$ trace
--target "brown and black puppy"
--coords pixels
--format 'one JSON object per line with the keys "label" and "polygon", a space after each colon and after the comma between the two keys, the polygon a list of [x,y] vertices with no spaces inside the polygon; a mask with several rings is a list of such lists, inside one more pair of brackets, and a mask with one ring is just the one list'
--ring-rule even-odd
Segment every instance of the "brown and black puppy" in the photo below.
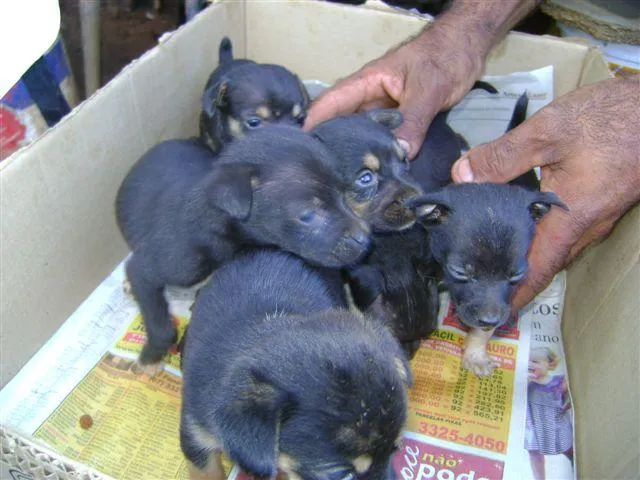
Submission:
{"label": "brown and black puppy", "polygon": [[494,368],[493,362],[486,351],[486,345],[495,329],[506,323],[511,315],[510,303],[513,292],[526,275],[528,267],[527,255],[534,233],[536,223],[554,206],[566,209],[564,203],[552,192],[541,192],[515,185],[486,183],[450,185],[411,201],[427,231],[430,253],[443,269],[444,282],[462,322],[472,328],[466,339],[462,365],[479,376],[490,375]]}
{"label": "brown and black puppy", "polygon": [[406,200],[421,193],[420,187],[407,175],[408,161],[405,153],[390,130],[402,124],[402,116],[399,111],[392,109],[379,109],[360,114],[337,117],[322,123],[312,129],[310,133],[336,154],[334,158],[337,162],[333,168],[348,187],[346,194],[347,205],[359,216],[369,223],[373,231],[396,231],[405,229],[414,224],[415,214],[403,205]]}
{"label": "brown and black puppy", "polygon": [[405,424],[407,405],[406,387],[411,383],[409,369],[400,347],[388,330],[374,318],[351,312],[333,301],[327,286],[315,270],[300,259],[282,252],[264,251],[239,257],[216,271],[198,297],[183,347],[183,395],[180,436],[182,450],[188,460],[192,479],[222,480],[224,476],[219,456],[223,451],[247,473],[256,478],[274,478],[279,471],[292,480],[387,480],[396,479],[390,462]]}
{"label": "brown and black puppy", "polygon": [[302,127],[309,102],[309,98],[305,87],[297,76],[282,66],[266,64],[258,64],[250,60],[233,58],[231,41],[226,37],[221,42],[219,49],[219,65],[209,77],[201,99],[200,139],[214,151],[218,151],[224,144],[241,137],[268,124],[281,123]]}
{"label": "brown and black puppy", "polygon": [[176,331],[171,321],[163,292],[166,285],[191,286],[203,280],[216,268],[230,260],[237,251],[248,246],[274,246],[293,253],[316,265],[335,268],[355,263],[364,255],[368,247],[369,227],[345,206],[340,180],[328,166],[334,162],[329,151],[300,129],[278,125],[272,125],[240,141],[232,142],[212,162],[213,152],[195,141],[174,140],[161,143],[145,154],[128,174],[118,192],[116,210],[118,224],[132,252],[126,270],[132,292],[140,307],[148,338],[139,359],[141,364],[154,364],[160,361],[175,340]]}

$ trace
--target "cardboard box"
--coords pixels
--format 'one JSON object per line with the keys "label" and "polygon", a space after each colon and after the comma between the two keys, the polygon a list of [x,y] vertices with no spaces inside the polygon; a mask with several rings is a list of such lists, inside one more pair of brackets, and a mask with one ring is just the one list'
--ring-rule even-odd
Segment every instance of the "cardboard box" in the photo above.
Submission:
{"label": "cardboard box", "polygon": [[[217,47],[224,34],[232,38],[237,56],[285,65],[304,78],[332,82],[385,52],[388,48],[421,29],[426,20],[406,12],[390,11],[376,1],[359,8],[319,2],[285,0],[265,2],[220,0],[179,31],[162,38],[158,46],[133,63],[36,142],[0,164],[1,212],[0,344],[2,365],[0,383],[4,386],[127,253],[127,249],[116,226],[113,205],[118,186],[131,165],[151,146],[164,139],[191,135],[196,132],[200,94],[209,73],[215,67]],[[640,468],[639,424],[640,381],[639,364],[640,209],[636,207],[622,219],[608,240],[588,252],[569,269],[564,324],[564,335],[576,408],[578,466],[581,478],[637,478]],[[587,46],[552,38],[512,34],[493,51],[485,73],[501,74],[554,64],[556,97],[583,85],[603,79],[610,75],[601,54]]]}

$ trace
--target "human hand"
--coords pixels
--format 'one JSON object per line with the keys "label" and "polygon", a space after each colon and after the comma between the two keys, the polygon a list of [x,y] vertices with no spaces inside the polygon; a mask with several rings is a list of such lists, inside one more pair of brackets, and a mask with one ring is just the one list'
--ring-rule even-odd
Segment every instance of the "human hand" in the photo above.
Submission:
{"label": "human hand", "polygon": [[418,36],[393,49],[381,57],[367,64],[358,71],[342,80],[319,96],[313,103],[308,113],[304,128],[308,130],[319,123],[339,115],[345,115],[368,109],[398,107],[405,119],[402,125],[394,132],[410,158],[414,158],[421,146],[430,123],[438,112],[451,108],[461,100],[481,74],[489,51],[513,26],[536,6],[539,0],[505,0],[501,2],[479,2],[475,0],[454,0],[442,14]]}
{"label": "human hand", "polygon": [[485,53],[479,48],[480,42],[474,46],[468,44],[469,39],[454,28],[448,28],[445,24],[436,22],[419,36],[390,51],[380,58],[369,63],[322,94],[313,103],[308,113],[305,125],[306,131],[324,121],[339,115],[345,115],[373,108],[383,108],[398,107],[404,117],[404,123],[394,132],[411,159],[417,154],[430,123],[438,112],[452,107],[461,100],[481,74],[484,62]]}
{"label": "human hand", "polygon": [[527,278],[515,293],[512,303],[515,308],[522,308],[547,286],[555,274],[565,267],[588,245],[608,235],[621,216],[640,200],[640,74],[624,79],[612,79],[581,88],[552,102],[515,129],[494,141],[472,149],[452,167],[452,176],[455,182],[503,182],[511,180],[536,166],[541,166],[541,189],[554,192],[570,207],[568,212],[555,208],[543,218],[537,229],[528,258],[530,266]]}

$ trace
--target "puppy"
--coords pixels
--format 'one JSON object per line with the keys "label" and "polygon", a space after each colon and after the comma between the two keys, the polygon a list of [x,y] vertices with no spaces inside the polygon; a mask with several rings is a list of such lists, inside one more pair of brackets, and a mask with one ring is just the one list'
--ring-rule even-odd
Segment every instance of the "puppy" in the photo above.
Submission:
{"label": "puppy", "polygon": [[322,142],[325,146],[336,154],[333,158],[338,161],[333,167],[343,182],[347,183],[346,203],[355,213],[369,223],[373,231],[395,231],[405,229],[413,225],[415,218],[414,212],[404,206],[406,200],[421,193],[419,186],[407,175],[408,163],[406,154],[400,146],[391,131],[402,123],[402,116],[399,111],[392,109],[378,109],[361,114],[342,116],[326,121],[312,129],[310,134]]}
{"label": "puppy", "polygon": [[256,63],[250,60],[233,58],[231,41],[226,37],[220,42],[219,53],[219,66],[211,73],[201,98],[200,139],[214,151],[218,151],[224,144],[271,123],[280,123],[301,126],[304,122],[309,99],[306,89],[298,77],[282,66]]}
{"label": "puppy", "polygon": [[133,253],[125,268],[133,294],[139,304],[148,337],[139,359],[142,364],[153,364],[160,361],[175,339],[176,331],[170,320],[163,290],[166,285],[191,286],[205,279],[213,270],[231,259],[239,249],[251,245],[275,246],[298,255],[315,264],[335,268],[356,262],[368,249],[369,227],[344,205],[340,181],[327,165],[332,164],[331,154],[318,142],[299,129],[274,125],[230,145],[219,154],[214,163],[209,149],[190,140],[174,140],[161,143],[145,154],[132,169],[121,185],[116,202],[117,222]]}
{"label": "puppy", "polygon": [[[348,279],[354,302],[359,308],[387,319],[392,330],[405,349],[411,359],[419,347],[422,339],[427,338],[437,326],[439,305],[438,287],[442,277],[441,268],[432,256],[425,230],[421,225],[416,225],[409,230],[392,233],[373,233],[371,251],[361,264],[348,270]],[[411,164],[410,172],[426,193],[451,183],[450,172],[451,166],[459,157],[466,144],[463,138],[446,124],[446,113],[438,115],[430,127],[418,156]],[[524,94],[516,105],[508,130],[524,121],[528,100]],[[491,85],[476,85],[476,87],[491,91]]]}
{"label": "puppy", "polygon": [[461,321],[472,329],[467,336],[462,363],[463,367],[471,370],[478,376],[490,375],[495,366],[486,351],[486,345],[494,330],[508,321],[511,315],[510,301],[515,288],[525,278],[528,268],[527,255],[534,233],[535,224],[554,206],[567,209],[565,205],[554,193],[535,191],[516,185],[486,183],[450,185],[440,190],[411,201],[428,233],[429,247],[434,258],[442,267],[444,281]]}
{"label": "puppy", "polygon": [[180,431],[181,448],[189,461],[191,479],[224,479],[220,456],[222,450],[247,473],[258,478],[274,478],[278,470],[292,479],[365,479],[378,480],[395,478],[390,461],[405,423],[407,405],[406,388],[410,381],[410,373],[399,346],[386,328],[373,319],[335,306],[321,277],[300,259],[281,252],[260,252],[240,257],[216,271],[199,296],[186,336],[183,353],[183,398]]}

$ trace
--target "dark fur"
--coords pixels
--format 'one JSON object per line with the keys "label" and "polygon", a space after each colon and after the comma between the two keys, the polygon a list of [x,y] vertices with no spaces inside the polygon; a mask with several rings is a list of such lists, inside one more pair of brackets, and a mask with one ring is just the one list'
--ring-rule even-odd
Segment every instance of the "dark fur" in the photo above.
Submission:
{"label": "dark fur", "polygon": [[470,327],[487,328],[499,327],[508,321],[511,312],[510,300],[515,288],[525,275],[528,267],[527,253],[533,238],[535,223],[554,205],[566,208],[554,193],[534,191],[515,185],[486,183],[450,185],[411,202],[417,209],[428,232],[429,246],[434,259],[443,267],[444,281],[461,320]]}
{"label": "dark fur", "polygon": [[272,245],[294,253],[313,263],[334,268],[353,263],[363,255],[368,247],[368,227],[344,205],[339,180],[328,166],[332,164],[331,154],[320,143],[296,128],[273,125],[225,148],[213,163],[210,150],[193,141],[175,140],[161,143],[145,154],[127,175],[118,193],[116,208],[118,224],[133,253],[127,264],[127,275],[143,316],[148,339],[140,357],[141,364],[158,362],[175,339],[175,329],[169,319],[163,292],[165,285],[189,286],[205,279],[213,270],[231,259],[238,249],[251,245]]}
{"label": "dark fur", "polygon": [[[348,276],[355,303],[359,308],[385,316],[410,357],[414,355],[422,339],[427,338],[437,326],[437,316],[439,307],[438,284],[442,276],[440,265],[434,259],[429,247],[429,241],[422,225],[417,225],[405,232],[383,235],[373,234],[373,248],[362,264],[351,269]],[[426,193],[451,183],[450,171],[453,164],[460,156],[464,142],[446,123],[446,113],[438,115],[431,125],[419,154],[411,165],[411,173]],[[514,128],[525,119],[528,100],[524,94],[517,103],[508,129]]]}
{"label": "dark fur", "polygon": [[[407,228],[414,223],[415,217],[412,211],[404,207],[404,201],[421,193],[417,184],[406,174],[408,162],[406,156],[391,131],[401,123],[403,117],[397,110],[374,110],[362,115],[351,115],[334,118],[316,126],[310,133],[317,138],[336,154],[334,169],[347,185],[346,200],[350,208],[369,223],[373,231],[393,231]],[[373,169],[366,165],[366,155],[374,156],[379,165],[379,169]],[[361,181],[367,174],[372,180],[365,184]]]}
{"label": "dark fur", "polygon": [[[336,307],[321,277],[301,260],[280,252],[260,252],[241,257],[217,270],[199,296],[187,334],[184,355],[181,445],[185,455],[198,469],[206,468],[214,447],[201,432],[206,432],[245,472],[260,478],[274,478],[278,467],[278,456],[285,455],[294,460],[295,472],[304,480],[337,480],[345,478],[380,480],[394,478],[390,458],[405,421],[407,404],[405,386],[410,383],[409,370],[398,345],[385,327],[373,320]],[[373,461],[367,473],[356,474],[352,461],[362,455],[370,455]]]}
{"label": "dark fur", "polygon": [[[219,49],[219,66],[213,71],[208,80],[201,98],[200,137],[213,151],[217,151],[225,144],[252,131],[270,123],[281,123],[299,126],[303,125],[309,100],[305,87],[297,76],[282,66],[256,63],[250,60],[233,58],[231,41],[225,37],[221,42]],[[259,113],[260,107],[266,107],[271,114],[269,119],[263,118]],[[233,130],[231,123],[236,121],[242,131]],[[295,116],[293,110],[295,105],[300,105],[300,112]],[[251,122],[261,122],[256,127]]]}

